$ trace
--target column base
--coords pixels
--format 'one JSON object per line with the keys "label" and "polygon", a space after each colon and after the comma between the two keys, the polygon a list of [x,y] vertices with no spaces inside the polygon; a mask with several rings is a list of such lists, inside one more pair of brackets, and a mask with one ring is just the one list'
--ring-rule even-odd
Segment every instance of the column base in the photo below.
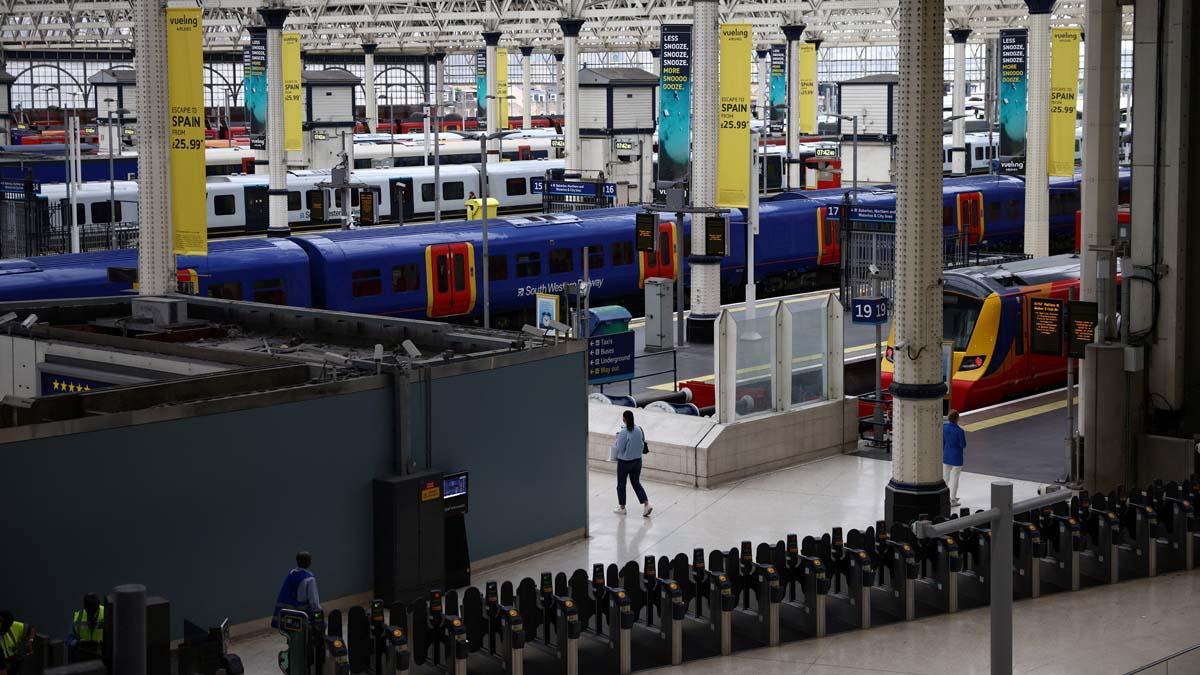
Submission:
{"label": "column base", "polygon": [[885,489],[885,518],[888,523],[909,523],[924,515],[929,517],[946,516],[950,511],[950,501],[949,490],[944,481],[939,479],[936,483],[920,484],[908,484],[891,479]]}
{"label": "column base", "polygon": [[707,344],[712,344],[714,340],[715,328],[718,315],[689,315],[686,319],[686,335],[688,343]]}
{"label": "column base", "polygon": [[292,233],[291,234],[290,228],[268,228],[266,233],[268,237],[274,238],[277,237],[290,237]]}

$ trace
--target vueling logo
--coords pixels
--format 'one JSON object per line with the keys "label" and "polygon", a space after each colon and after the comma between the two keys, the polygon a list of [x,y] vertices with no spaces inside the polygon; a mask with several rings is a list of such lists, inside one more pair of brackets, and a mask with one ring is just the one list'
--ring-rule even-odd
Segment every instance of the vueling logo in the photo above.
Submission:
{"label": "vueling logo", "polygon": [[192,17],[172,17],[169,19],[169,23],[174,26],[183,26],[195,28],[199,28],[199,21],[196,17]]}
{"label": "vueling logo", "polygon": [[749,30],[745,28],[726,28],[725,34],[730,37],[734,37],[748,39],[750,36]]}

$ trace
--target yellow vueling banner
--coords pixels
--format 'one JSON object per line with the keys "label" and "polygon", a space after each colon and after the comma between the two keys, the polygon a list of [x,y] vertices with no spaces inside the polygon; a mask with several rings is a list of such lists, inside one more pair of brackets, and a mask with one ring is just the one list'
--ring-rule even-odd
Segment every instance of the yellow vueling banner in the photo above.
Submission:
{"label": "yellow vueling banner", "polygon": [[818,130],[817,121],[816,90],[816,45],[811,43],[804,43],[799,45],[799,60],[798,99],[797,103],[798,108],[799,134],[816,134]]}
{"label": "yellow vueling banner", "polygon": [[1052,61],[1050,91],[1048,167],[1048,174],[1052,176],[1070,176],[1074,174],[1075,160],[1076,102],[1078,89],[1081,30],[1076,28],[1056,28],[1051,31]]}
{"label": "yellow vueling banner", "polygon": [[751,70],[752,31],[750,24],[723,24],[720,28],[720,66],[718,130],[718,165],[716,201],[718,207],[747,207],[749,198]]}
{"label": "yellow vueling banner", "polygon": [[282,71],[284,91],[284,134],[286,151],[301,151],[303,147],[302,120],[303,119],[301,78],[300,33],[284,32],[282,36]]}
{"label": "yellow vueling banner", "polygon": [[509,72],[508,65],[508,54],[506,49],[501,48],[496,50],[497,112],[498,119],[497,129],[509,129],[508,101],[509,89],[508,76]]}
{"label": "yellow vueling banner", "polygon": [[207,245],[205,155],[201,10],[197,8],[167,8],[167,22],[169,137],[169,155],[171,202],[171,216],[174,252],[179,255],[207,255]]}

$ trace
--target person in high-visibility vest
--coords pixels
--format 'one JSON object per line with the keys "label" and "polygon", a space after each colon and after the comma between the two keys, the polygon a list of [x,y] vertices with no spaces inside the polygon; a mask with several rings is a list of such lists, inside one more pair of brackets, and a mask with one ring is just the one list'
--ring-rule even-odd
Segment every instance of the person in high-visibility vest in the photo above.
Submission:
{"label": "person in high-visibility vest", "polygon": [[74,611],[68,641],[71,662],[75,662],[98,659],[101,655],[101,646],[103,641],[104,625],[104,608],[96,594],[88,593],[83,598],[83,609]]}
{"label": "person in high-visibility vest", "polygon": [[0,672],[18,673],[22,662],[31,652],[33,630],[21,622],[15,621],[14,614],[8,610],[0,610]]}
{"label": "person in high-visibility vest", "polygon": [[309,569],[312,563],[312,558],[310,553],[306,551],[297,552],[296,560],[297,567],[292,569],[285,578],[278,594],[271,624],[272,628],[278,628],[280,611],[284,609],[293,609],[308,613],[321,608],[315,575]]}

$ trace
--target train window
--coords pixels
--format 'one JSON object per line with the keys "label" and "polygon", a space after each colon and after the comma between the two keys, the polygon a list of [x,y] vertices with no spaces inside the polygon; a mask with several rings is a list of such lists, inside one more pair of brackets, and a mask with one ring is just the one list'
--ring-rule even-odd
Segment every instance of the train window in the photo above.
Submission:
{"label": "train window", "polygon": [[1021,204],[1016,199],[1010,199],[1006,201],[1006,210],[1008,219],[1012,220],[1016,220],[1023,217]]}
{"label": "train window", "polygon": [[314,208],[314,203],[323,208],[324,203],[323,190],[307,190],[305,197],[305,203],[307,208],[311,210]]}
{"label": "train window", "polygon": [[974,150],[974,158],[977,160],[982,160],[984,153],[984,148],[980,147],[976,147]]}
{"label": "train window", "polygon": [[981,300],[952,293],[944,293],[943,298],[943,313],[944,339],[953,341],[955,351],[963,351],[967,349],[976,322],[983,305]]}
{"label": "train window", "polygon": [[442,190],[442,198],[445,200],[460,200],[464,199],[464,184],[461,180],[456,182],[444,183]]}
{"label": "train window", "polygon": [[243,298],[242,293],[242,286],[240,282],[227,282],[219,284],[211,284],[208,288],[208,296],[215,298],[233,300],[240,300]]}
{"label": "train window", "polygon": [[491,281],[502,281],[508,278],[507,256],[502,254],[488,256],[488,276]]}
{"label": "train window", "polygon": [[[343,190],[334,190],[335,198],[335,208],[341,208],[343,203]],[[351,208],[359,206],[359,190],[353,189],[351,192]]]}
{"label": "train window", "polygon": [[573,257],[571,249],[551,249],[549,259],[549,270],[551,274],[571,273],[573,269]]}
{"label": "train window", "polygon": [[420,287],[420,277],[417,264],[405,264],[392,267],[392,288],[393,292],[406,292],[418,290]]}
{"label": "train window", "polygon": [[986,222],[994,223],[997,222],[1000,217],[1000,204],[996,201],[988,201],[986,204]]}
{"label": "train window", "polygon": [[526,178],[520,177],[507,179],[506,184],[506,192],[507,196],[519,196],[527,194]]}
{"label": "train window", "polygon": [[634,258],[634,248],[632,242],[625,241],[613,243],[611,248],[612,254],[612,265],[617,266],[633,264]]}
{"label": "train window", "polygon": [[1118,198],[1119,204],[1130,204],[1131,198],[1131,192],[1129,187],[1120,187],[1119,190],[1119,194]]}
{"label": "train window", "polygon": [[462,291],[466,289],[466,256],[462,253],[454,253],[453,259],[454,287],[456,291]]}
{"label": "train window", "polygon": [[382,294],[382,286],[381,275],[379,269],[354,270],[351,275],[352,297],[366,297],[378,295]]}
{"label": "train window", "polygon": [[262,303],[282,305],[286,303],[286,297],[283,285],[283,279],[277,279],[258,280],[253,283],[252,292],[252,301]]}
{"label": "train window", "polygon": [[428,183],[421,184],[421,198],[423,202],[431,203],[435,201],[436,197],[434,188],[434,184],[432,182]]}
{"label": "train window", "polygon": [[214,214],[220,216],[233,215],[236,211],[236,203],[234,195],[216,195],[213,199]]}
{"label": "train window", "polygon": [[[105,223],[114,222],[109,215],[109,208],[110,204],[107,200],[100,202],[94,202],[91,206],[91,223]],[[115,218],[115,222],[120,222],[121,218],[121,202],[114,202]]]}
{"label": "train window", "polygon": [[670,266],[672,250],[670,233],[666,232],[660,232],[659,237],[659,249],[658,254],[660,267]]}
{"label": "train window", "polygon": [[588,255],[588,262],[589,270],[593,270],[603,268],[604,264],[603,246],[598,244],[592,244],[587,247]]}
{"label": "train window", "polygon": [[87,223],[87,214],[86,205],[82,203],[76,203],[76,210],[75,223],[81,225]]}
{"label": "train window", "polygon": [[517,277],[522,277],[539,276],[541,272],[540,253],[536,252],[531,252],[516,255],[516,273]]}
{"label": "train window", "polygon": [[435,274],[437,290],[439,294],[449,292],[449,269],[446,255],[439,255],[436,259],[436,265]]}
{"label": "train window", "polygon": [[957,222],[954,216],[954,210],[952,206],[946,205],[943,208],[942,220],[945,227],[955,227]]}
{"label": "train window", "polygon": [[289,191],[287,195],[288,211],[300,211],[302,208],[302,194],[298,191]]}

